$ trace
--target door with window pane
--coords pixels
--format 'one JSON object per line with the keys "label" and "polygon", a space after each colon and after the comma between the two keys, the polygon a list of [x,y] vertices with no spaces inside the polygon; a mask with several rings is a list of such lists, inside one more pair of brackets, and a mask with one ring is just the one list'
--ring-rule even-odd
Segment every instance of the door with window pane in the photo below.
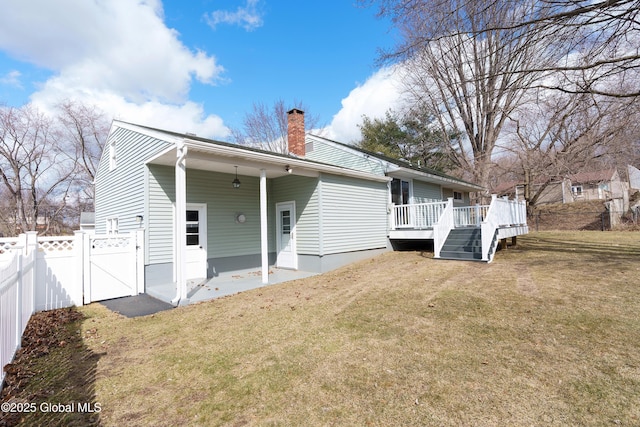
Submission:
{"label": "door with window pane", "polygon": [[187,279],[202,278],[207,278],[207,242],[206,225],[207,217],[205,204],[187,204],[186,217],[186,271]]}
{"label": "door with window pane", "polygon": [[277,232],[277,266],[283,268],[297,269],[297,259],[295,233],[295,202],[276,203],[276,212],[277,222],[276,226]]}
{"label": "door with window pane", "polygon": [[399,227],[412,225],[412,216],[411,207],[409,206],[410,200],[410,182],[397,178],[393,178],[391,182],[391,200],[394,205],[402,205],[402,207],[394,210],[395,218],[395,224]]}

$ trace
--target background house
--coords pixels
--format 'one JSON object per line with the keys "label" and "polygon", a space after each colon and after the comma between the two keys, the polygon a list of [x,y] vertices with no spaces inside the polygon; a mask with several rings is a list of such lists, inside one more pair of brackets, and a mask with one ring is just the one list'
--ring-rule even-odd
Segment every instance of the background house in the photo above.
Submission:
{"label": "background house", "polygon": [[[563,178],[552,179],[540,178],[532,184],[532,194],[539,194],[534,205],[538,206],[582,202],[603,201],[602,205],[609,217],[609,226],[614,227],[620,223],[622,215],[630,209],[629,202],[629,184],[621,179],[617,169],[611,169],[576,173]],[[525,188],[523,183],[514,181],[499,184],[494,190],[497,194],[524,200]]]}
{"label": "background house", "polygon": [[[532,194],[540,193],[535,204],[564,203],[570,203],[578,201],[590,201],[594,200],[613,201],[617,210],[625,212],[628,208],[628,183],[622,181],[616,169],[608,169],[596,171],[576,173],[563,178],[547,180],[546,178],[534,180]],[[499,184],[494,190],[498,195],[516,197],[520,200],[524,200],[525,186],[520,182],[512,181]]]}

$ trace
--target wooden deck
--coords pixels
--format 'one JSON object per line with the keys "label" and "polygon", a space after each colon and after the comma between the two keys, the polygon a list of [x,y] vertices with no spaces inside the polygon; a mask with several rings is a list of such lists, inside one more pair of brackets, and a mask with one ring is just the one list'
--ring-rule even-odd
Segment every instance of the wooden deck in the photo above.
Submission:
{"label": "wooden deck", "polygon": [[[457,247],[460,254],[460,259],[467,259],[469,254],[461,253],[472,247],[476,254],[474,259],[490,262],[493,258],[499,240],[528,233],[528,228],[526,220],[526,203],[500,198],[494,195],[490,205],[479,205],[460,207],[453,207],[453,199],[443,202],[424,203],[392,206],[389,216],[389,240],[434,240],[434,258],[440,258],[440,252],[449,238],[447,258],[455,257],[450,247]],[[480,233],[473,233],[473,240],[462,244],[453,245],[450,235],[453,229],[481,229]]]}

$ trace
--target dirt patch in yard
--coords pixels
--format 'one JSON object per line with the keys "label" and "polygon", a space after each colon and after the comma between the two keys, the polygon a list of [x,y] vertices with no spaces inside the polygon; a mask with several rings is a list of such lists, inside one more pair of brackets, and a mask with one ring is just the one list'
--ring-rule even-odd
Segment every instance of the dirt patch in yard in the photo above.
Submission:
{"label": "dirt patch in yard", "polygon": [[534,279],[528,266],[523,264],[518,267],[517,274],[517,287],[518,291],[525,295],[532,296],[536,296],[540,293],[537,285]]}
{"label": "dirt patch in yard", "polygon": [[84,345],[81,327],[84,315],[73,307],[36,313],[31,317],[23,335],[21,346],[12,362],[5,367],[6,376],[1,398],[3,409],[0,413],[0,426],[24,425],[29,426],[43,425],[60,426],[86,426],[99,425],[99,407],[95,405],[95,374],[98,355]]}

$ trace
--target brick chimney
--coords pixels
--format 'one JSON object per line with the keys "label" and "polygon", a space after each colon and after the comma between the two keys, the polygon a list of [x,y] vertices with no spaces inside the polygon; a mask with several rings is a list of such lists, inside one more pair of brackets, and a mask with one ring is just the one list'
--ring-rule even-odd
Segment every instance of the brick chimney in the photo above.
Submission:
{"label": "brick chimney", "polygon": [[287,112],[288,116],[288,133],[287,137],[288,141],[288,149],[289,153],[301,157],[305,157],[305,135],[304,112],[295,108]]}

